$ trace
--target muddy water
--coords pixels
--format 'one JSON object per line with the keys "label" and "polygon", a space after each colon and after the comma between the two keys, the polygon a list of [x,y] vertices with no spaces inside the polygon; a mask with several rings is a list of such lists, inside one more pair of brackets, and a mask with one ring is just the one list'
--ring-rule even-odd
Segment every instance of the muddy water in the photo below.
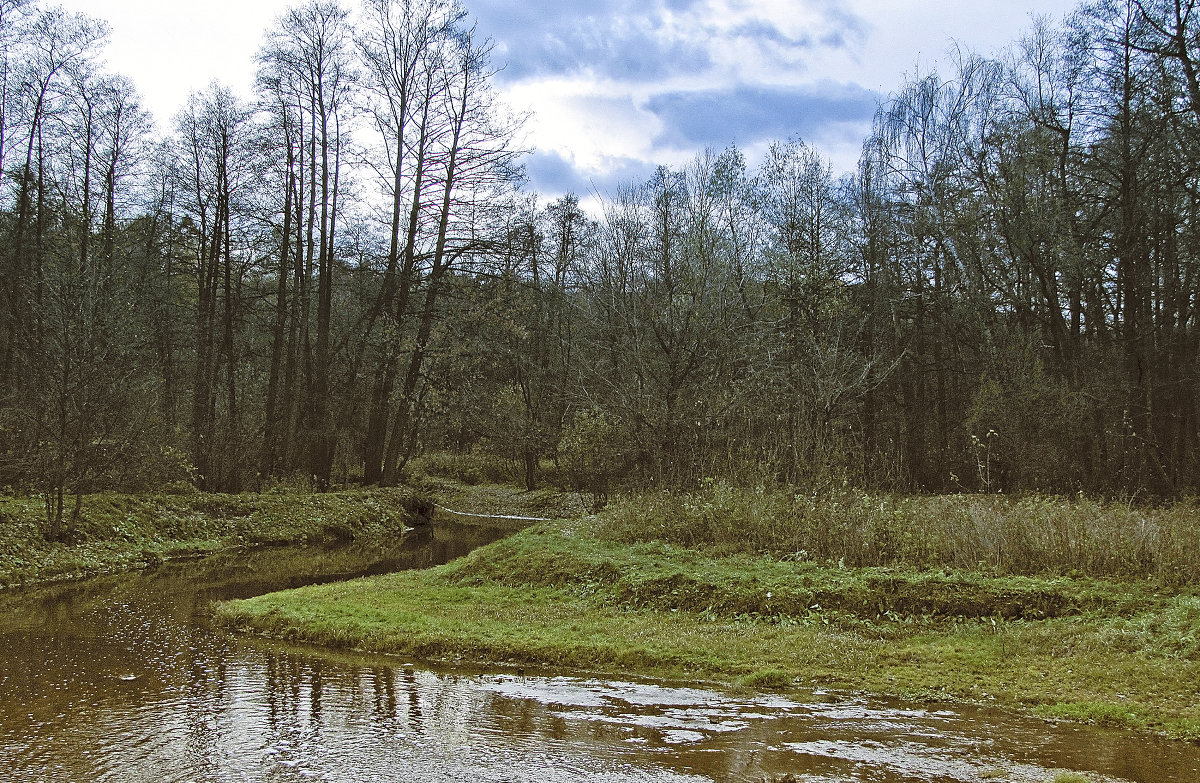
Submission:
{"label": "muddy water", "polygon": [[0,593],[0,781],[180,781],[379,781],[754,781],[790,773],[800,780],[895,783],[993,780],[1040,783],[1065,770],[1084,772],[1090,781],[1200,782],[1200,748],[1100,730],[1054,726],[997,711],[921,708],[814,693],[803,698],[737,695],[664,684],[601,681],[552,672],[484,672],[406,664],[394,658],[340,654],[226,635],[207,625],[210,601],[307,583],[444,562],[500,534],[476,528],[444,527],[389,548],[365,547],[274,549],[165,565],[155,570],[56,586]]}

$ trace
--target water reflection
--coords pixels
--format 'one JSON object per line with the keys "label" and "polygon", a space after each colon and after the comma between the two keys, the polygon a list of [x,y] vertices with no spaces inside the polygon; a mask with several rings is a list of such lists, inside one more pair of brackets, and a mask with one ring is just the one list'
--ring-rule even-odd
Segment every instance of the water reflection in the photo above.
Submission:
{"label": "water reflection", "polygon": [[1094,782],[1168,783],[1200,780],[1200,748],[1084,728],[1056,727],[999,712],[923,709],[815,695],[801,700],[737,696],[688,687],[614,682],[540,674],[530,677],[422,666],[384,657],[341,654],[218,633],[207,625],[209,601],[283,587],[443,562],[501,534],[477,528],[440,527],[433,534],[381,546],[263,550],[166,565],[154,571],[0,594],[0,777],[32,781],[474,781],[612,781],[755,780],[791,772],[806,781],[904,782],[1000,780],[1041,783],[1063,768],[1088,772]]}

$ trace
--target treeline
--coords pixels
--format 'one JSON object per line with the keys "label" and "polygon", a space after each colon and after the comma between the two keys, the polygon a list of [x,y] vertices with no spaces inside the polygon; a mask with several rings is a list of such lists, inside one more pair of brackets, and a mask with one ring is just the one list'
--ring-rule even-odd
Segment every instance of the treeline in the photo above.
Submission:
{"label": "treeline", "polygon": [[687,486],[714,476],[752,483],[833,481],[900,490],[1038,491],[1160,498],[1194,493],[1200,484],[1197,332],[1200,129],[1200,29],[1191,3],[1114,1],[1087,5],[1059,26],[1041,22],[997,58],[959,54],[952,74],[914,77],[879,109],[855,175],[840,178],[801,140],[776,143],[755,168],[735,149],[705,154],[679,170],[662,168],[649,181],[608,196],[601,220],[589,222],[570,198],[514,218],[501,279],[463,279],[458,290],[470,316],[451,318],[458,349],[478,365],[464,377],[460,355],[450,354],[439,373],[443,416],[426,438],[443,447],[485,446],[524,459],[531,479],[538,459],[554,454],[569,471],[604,478]]}
{"label": "treeline", "polygon": [[917,75],[880,107],[856,174],[840,177],[802,140],[779,141],[753,166],[733,147],[603,196],[603,214],[589,216],[572,195],[544,205],[520,189],[520,118],[508,114],[490,90],[489,48],[454,1],[368,0],[353,9],[314,0],[286,12],[263,39],[255,100],[245,103],[217,84],[192,97],[167,136],[157,136],[130,83],[101,69],[102,23],[18,0],[0,0],[4,79],[0,128],[0,486],[44,491],[52,524],[62,529],[67,494],[186,481],[210,490],[259,489],[275,481],[397,483],[412,456],[432,450],[493,455],[517,463],[530,486],[550,476],[603,494],[613,481],[686,487],[712,477],[753,483],[837,481],[898,490],[1051,491],[1169,498],[1200,488],[1197,331],[1200,182],[1200,40],[1188,1],[1109,0],[1084,7],[1060,25],[1041,22],[998,57],[961,54],[951,75]]}

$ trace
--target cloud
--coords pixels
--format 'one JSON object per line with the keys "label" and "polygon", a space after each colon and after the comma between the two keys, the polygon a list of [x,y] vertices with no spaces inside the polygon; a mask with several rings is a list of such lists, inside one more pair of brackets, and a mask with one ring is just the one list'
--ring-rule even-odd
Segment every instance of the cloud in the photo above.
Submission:
{"label": "cloud", "polygon": [[658,117],[663,128],[655,144],[679,147],[721,146],[731,143],[746,145],[766,139],[780,139],[796,136],[810,140],[823,138],[848,124],[865,125],[872,119],[881,96],[857,85],[824,82],[814,85],[794,88],[780,87],[744,87],[667,93],[651,96],[643,107]]}
{"label": "cloud", "polygon": [[823,44],[832,48],[842,48],[860,45],[865,42],[874,28],[872,24],[862,17],[849,10],[841,0],[829,0],[825,6],[824,11],[830,22],[829,28],[822,35],[821,39]]}
{"label": "cloud", "polygon": [[527,156],[524,160],[527,176],[535,191],[542,193],[552,193],[581,192],[580,175],[572,163],[556,152],[538,150]]}
{"label": "cloud", "polygon": [[481,33],[495,39],[494,61],[503,67],[496,82],[508,101],[533,113],[529,141],[539,151],[525,161],[533,188],[544,193],[607,193],[622,185],[647,179],[658,164],[681,166],[703,146],[722,147],[734,142],[746,149],[765,140],[800,135],[811,141],[834,137],[842,147],[847,128],[862,133],[876,109],[876,95],[855,85],[819,81],[831,60],[842,64],[856,57],[871,27],[840,0],[591,0],[588,4],[549,0],[473,0],[471,10]]}
{"label": "cloud", "polygon": [[621,186],[631,183],[639,183],[648,179],[654,171],[654,164],[631,157],[608,157],[602,170],[586,171],[556,151],[540,150],[534,152],[525,159],[526,171],[534,191],[550,196],[572,193],[582,196],[598,193],[604,195],[613,193]]}
{"label": "cloud", "polygon": [[506,63],[500,77],[504,81],[514,81],[549,74],[592,74],[604,78],[634,81],[664,78],[674,73],[708,67],[709,61],[706,42],[680,37],[672,32],[668,20],[675,7],[685,11],[698,0],[635,2],[631,0],[595,0],[586,4],[549,0],[514,3],[509,0],[484,0],[473,4],[472,10],[482,30],[498,42],[497,59]]}
{"label": "cloud", "polygon": [[478,0],[471,7],[482,31],[497,41],[496,59],[505,64],[500,78],[508,83],[548,75],[579,74],[596,79],[638,83],[699,74],[783,61],[802,67],[805,53],[823,49],[842,49],[861,39],[867,26],[857,16],[827,1],[765,0],[599,0],[583,4],[551,0],[528,0],[519,4],[508,0]]}

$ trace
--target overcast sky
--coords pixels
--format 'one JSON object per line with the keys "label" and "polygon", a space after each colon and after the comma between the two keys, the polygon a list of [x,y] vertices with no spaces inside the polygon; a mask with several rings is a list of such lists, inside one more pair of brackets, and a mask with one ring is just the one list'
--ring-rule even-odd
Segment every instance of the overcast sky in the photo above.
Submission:
{"label": "overcast sky", "polygon": [[[837,171],[852,169],[878,101],[900,85],[905,75],[945,62],[952,44],[989,54],[1019,37],[1035,14],[1060,18],[1076,6],[1078,0],[523,0],[463,0],[482,33],[494,39],[496,64],[503,67],[497,83],[513,108],[532,111],[527,140],[536,150],[527,163],[534,188],[550,197],[571,190],[584,195],[648,176],[655,164],[681,165],[705,147],[741,146],[753,162],[770,140],[801,137],[828,157]],[[164,130],[189,95],[216,79],[249,97],[261,34],[290,3],[286,0],[207,0],[199,4],[158,0],[58,0],[62,5],[109,21],[112,31],[107,57],[111,69],[131,77]]]}

